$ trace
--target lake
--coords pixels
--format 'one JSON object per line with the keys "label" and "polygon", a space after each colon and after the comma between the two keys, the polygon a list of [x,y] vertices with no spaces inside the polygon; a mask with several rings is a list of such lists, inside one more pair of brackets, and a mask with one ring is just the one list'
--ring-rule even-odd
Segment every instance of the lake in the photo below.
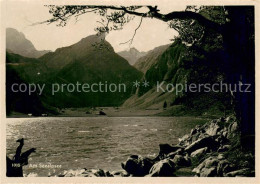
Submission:
{"label": "lake", "polygon": [[[24,167],[24,174],[35,172],[40,176],[46,176],[60,173],[67,169],[94,168],[99,168],[112,171],[115,170],[121,170],[121,162],[125,161],[127,157],[133,154],[138,154],[152,158],[157,156],[159,149],[159,145],[164,143],[173,144],[178,143],[178,139],[188,132],[198,124],[206,123],[206,119],[190,117],[42,117],[38,118],[7,118],[7,154],[11,159],[18,145],[16,140],[20,138],[25,138],[25,144],[23,150],[24,151],[33,147],[38,150],[30,156],[29,165]],[[61,168],[39,168],[39,164],[47,165],[49,164],[57,166],[60,164]]]}

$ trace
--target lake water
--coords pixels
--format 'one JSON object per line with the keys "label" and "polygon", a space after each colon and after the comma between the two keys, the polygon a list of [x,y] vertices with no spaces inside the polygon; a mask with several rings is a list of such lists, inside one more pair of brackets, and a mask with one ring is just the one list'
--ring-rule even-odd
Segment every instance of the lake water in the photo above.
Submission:
{"label": "lake water", "polygon": [[[206,120],[198,118],[182,117],[56,117],[44,117],[40,118],[7,118],[7,154],[10,158],[14,155],[17,145],[16,140],[19,138],[25,138],[25,144],[23,150],[24,151],[33,147],[37,149],[30,157],[29,164],[34,164],[35,167],[28,165],[24,167],[24,173],[28,174],[32,172],[36,173],[40,176],[44,176],[56,174],[68,169],[91,168],[99,168],[109,170],[121,170],[121,162],[125,161],[127,157],[133,154],[139,154],[144,156],[153,157],[157,156],[159,149],[159,144],[165,143],[172,144],[178,143],[178,138],[189,132],[195,126],[206,122]],[[61,168],[56,169],[38,168],[39,164],[61,165]]]}

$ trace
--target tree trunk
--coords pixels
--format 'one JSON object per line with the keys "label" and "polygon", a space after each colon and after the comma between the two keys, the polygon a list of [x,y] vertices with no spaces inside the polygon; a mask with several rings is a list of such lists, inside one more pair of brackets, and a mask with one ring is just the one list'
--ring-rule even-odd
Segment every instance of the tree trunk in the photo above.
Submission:
{"label": "tree trunk", "polygon": [[[254,6],[242,7],[226,7],[227,11],[228,10],[230,21],[226,26],[223,34],[224,44],[226,48],[228,55],[223,56],[226,64],[225,73],[229,74],[228,75],[228,82],[234,85],[238,85],[239,82],[243,84],[251,84],[250,91],[252,92],[242,92],[238,91],[233,94],[234,98],[235,112],[237,117],[240,122],[241,132],[241,136],[243,140],[247,137],[254,137],[255,133],[255,53],[254,30]],[[241,141],[243,147],[246,148],[249,146],[254,148],[254,138],[252,138],[247,141]],[[244,90],[246,88],[241,88]]]}

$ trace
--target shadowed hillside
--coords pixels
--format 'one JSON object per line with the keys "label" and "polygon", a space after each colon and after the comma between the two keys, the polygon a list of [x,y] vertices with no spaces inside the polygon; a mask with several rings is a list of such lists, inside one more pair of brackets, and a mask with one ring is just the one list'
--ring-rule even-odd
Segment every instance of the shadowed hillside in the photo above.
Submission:
{"label": "shadowed hillside", "polygon": [[[172,45],[168,46],[169,45],[158,47],[151,51],[134,65],[145,73],[141,81],[148,81],[150,86],[146,87],[142,85],[136,89],[136,94],[131,97],[122,105],[127,108],[142,109],[164,109],[166,110],[159,115],[205,115],[207,114],[222,115],[232,107],[229,105],[230,94],[226,93],[216,93],[212,92],[206,93],[200,92],[194,93],[181,91],[176,93],[176,89],[170,92],[166,90],[168,83],[175,86],[179,84],[184,86],[192,83],[199,84],[203,84],[208,83],[212,84],[221,80],[222,73],[219,68],[217,56],[220,49],[218,48],[214,48],[211,54],[204,54],[204,59],[200,58],[201,59],[187,57],[188,48],[177,39]],[[157,87],[161,85],[161,89]],[[151,57],[154,59],[149,59]]]}
{"label": "shadowed hillside", "polygon": [[144,73],[155,63],[158,58],[170,45],[168,44],[169,45],[165,45],[157,47],[154,49],[150,51],[144,56],[138,59],[134,65],[134,67],[143,72]]}

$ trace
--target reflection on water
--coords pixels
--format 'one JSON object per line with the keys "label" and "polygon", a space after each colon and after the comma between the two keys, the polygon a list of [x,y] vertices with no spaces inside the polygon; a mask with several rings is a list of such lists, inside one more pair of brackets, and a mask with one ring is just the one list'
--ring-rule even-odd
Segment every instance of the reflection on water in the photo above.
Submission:
{"label": "reflection on water", "polygon": [[[174,144],[178,142],[178,138],[187,133],[193,127],[197,124],[204,123],[206,120],[196,118],[182,117],[100,117],[60,117],[58,118],[48,117],[42,118],[11,118],[7,119],[7,154],[11,157],[14,153],[18,144],[16,140],[21,137],[25,138],[25,142],[24,151],[32,147],[37,148],[36,153],[31,154],[29,164],[35,164],[24,167],[24,173],[34,172],[41,176],[47,176],[48,174],[59,173],[64,170],[82,168],[100,168],[108,170],[116,170],[120,169],[120,163],[126,160],[129,155],[134,154],[139,154],[145,156],[155,157],[159,150],[159,144],[164,143]],[[39,164],[44,164],[61,165],[61,168],[39,168]]]}

